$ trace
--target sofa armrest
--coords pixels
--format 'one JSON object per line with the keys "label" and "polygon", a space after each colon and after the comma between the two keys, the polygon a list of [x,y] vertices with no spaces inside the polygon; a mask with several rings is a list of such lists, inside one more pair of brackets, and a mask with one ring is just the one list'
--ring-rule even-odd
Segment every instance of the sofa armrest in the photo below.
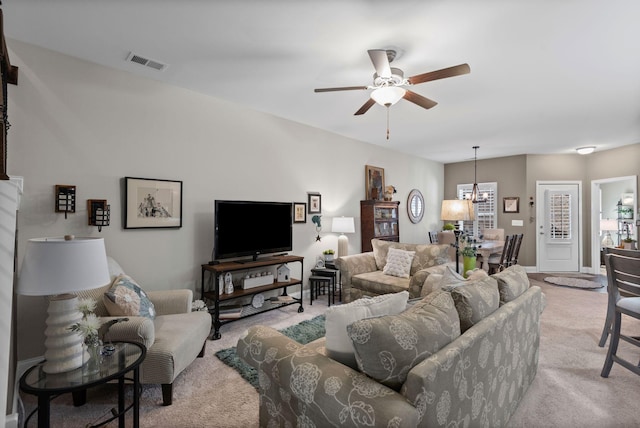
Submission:
{"label": "sofa armrest", "polygon": [[418,414],[415,408],[399,393],[350,368],[315,351],[314,344],[302,345],[267,326],[253,326],[237,343],[238,356],[257,369],[260,386],[260,426],[376,426],[417,427]]}
{"label": "sofa armrest", "polygon": [[[401,391],[418,409],[421,416],[420,426],[479,426],[488,421],[497,426],[505,426],[537,373],[540,335],[540,316],[542,304],[542,294],[539,287],[533,286],[513,301],[505,304],[484,319],[470,328],[458,338],[414,367],[409,373]],[[447,413],[437,411],[447,406]]]}
{"label": "sofa armrest", "polygon": [[189,289],[179,289],[175,290],[150,291],[146,293],[152,302],[155,308],[157,315],[166,315],[191,312],[193,297],[193,292]]}
{"label": "sofa armrest", "polygon": [[[155,341],[155,329],[153,320],[146,317],[135,316],[131,317],[126,317],[129,321],[123,321],[113,325],[109,328],[108,332],[104,337],[104,341],[128,341],[142,344],[149,348]],[[103,324],[111,320],[119,319],[125,317],[100,317]],[[101,336],[105,333],[101,328],[100,334]]]}
{"label": "sofa armrest", "polygon": [[345,304],[351,301],[351,292],[352,276],[368,272],[373,272],[378,270],[375,260],[373,252],[362,253],[340,257],[336,260],[336,265],[340,271],[341,284],[342,288],[342,300]]}

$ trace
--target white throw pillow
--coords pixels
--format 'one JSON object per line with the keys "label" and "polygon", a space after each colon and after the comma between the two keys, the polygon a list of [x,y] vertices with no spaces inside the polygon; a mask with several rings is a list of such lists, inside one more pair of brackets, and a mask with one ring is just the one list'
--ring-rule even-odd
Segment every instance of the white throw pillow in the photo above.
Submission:
{"label": "white throw pillow", "polygon": [[325,346],[327,356],[353,368],[358,369],[352,342],[347,333],[347,326],[358,320],[379,316],[399,314],[405,310],[409,296],[408,290],[402,292],[362,298],[350,303],[328,307],[325,316],[326,341]]}
{"label": "white throw pillow", "polygon": [[387,255],[387,261],[383,271],[384,274],[404,278],[409,278],[412,263],[415,255],[415,251],[407,251],[394,248],[390,248]]}

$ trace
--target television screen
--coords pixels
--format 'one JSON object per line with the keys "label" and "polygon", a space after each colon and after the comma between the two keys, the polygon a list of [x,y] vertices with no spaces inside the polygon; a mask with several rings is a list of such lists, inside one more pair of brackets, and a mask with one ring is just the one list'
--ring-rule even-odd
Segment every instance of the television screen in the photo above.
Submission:
{"label": "television screen", "polygon": [[292,203],[285,202],[234,201],[228,200],[215,200],[215,221],[214,254],[215,259],[222,259],[246,256],[252,256],[255,261],[259,255],[292,250],[292,232],[293,228]]}

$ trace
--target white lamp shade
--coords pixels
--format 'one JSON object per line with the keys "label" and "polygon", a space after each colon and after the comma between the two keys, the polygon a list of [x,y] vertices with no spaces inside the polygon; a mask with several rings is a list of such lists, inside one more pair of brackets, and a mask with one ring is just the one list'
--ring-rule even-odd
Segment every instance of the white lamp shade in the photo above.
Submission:
{"label": "white lamp shade", "polygon": [[396,86],[385,86],[377,89],[372,92],[370,96],[375,102],[383,106],[387,106],[393,105],[403,98],[407,90]]}
{"label": "white lamp shade", "polygon": [[332,220],[332,226],[331,231],[335,233],[355,233],[354,218],[352,217],[334,217]]}
{"label": "white lamp shade", "polygon": [[618,229],[618,221],[615,219],[602,219],[600,222],[600,230],[603,231],[617,231]]}
{"label": "white lamp shade", "polygon": [[24,295],[39,296],[56,295],[66,293],[72,293],[99,287],[108,284],[110,280],[106,252],[103,238],[79,238],[68,240],[61,238],[36,238],[28,241],[19,279],[17,293]]}
{"label": "white lamp shade", "polygon": [[471,221],[475,219],[474,207],[471,200],[443,200],[441,210],[441,220],[450,221]]}

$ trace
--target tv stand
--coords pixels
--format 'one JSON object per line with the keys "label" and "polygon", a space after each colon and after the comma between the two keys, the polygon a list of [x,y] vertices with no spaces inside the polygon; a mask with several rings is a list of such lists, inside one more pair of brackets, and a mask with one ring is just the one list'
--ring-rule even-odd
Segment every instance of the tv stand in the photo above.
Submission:
{"label": "tv stand", "polygon": [[[220,283],[219,279],[228,273],[269,266],[298,262],[301,267],[300,272],[304,272],[303,265],[303,257],[291,255],[282,255],[260,258],[255,261],[251,260],[245,260],[219,263],[214,265],[202,264],[201,293],[204,302],[212,302],[213,306],[209,305],[209,311],[212,315],[212,322],[214,330],[211,339],[216,340],[221,339],[220,327],[224,324],[264,312],[295,304],[299,304],[298,312],[303,312],[303,284],[302,279],[291,278],[285,282],[279,282],[247,289],[236,288],[232,294],[220,294]],[[281,288],[282,292],[278,297],[288,296],[277,302],[267,301],[259,308],[254,308],[251,304],[243,305],[241,312],[237,317],[220,319],[220,303],[254,295]],[[287,287],[300,285],[300,298],[289,297],[287,293]],[[205,279],[207,273],[210,280],[208,288]]]}

